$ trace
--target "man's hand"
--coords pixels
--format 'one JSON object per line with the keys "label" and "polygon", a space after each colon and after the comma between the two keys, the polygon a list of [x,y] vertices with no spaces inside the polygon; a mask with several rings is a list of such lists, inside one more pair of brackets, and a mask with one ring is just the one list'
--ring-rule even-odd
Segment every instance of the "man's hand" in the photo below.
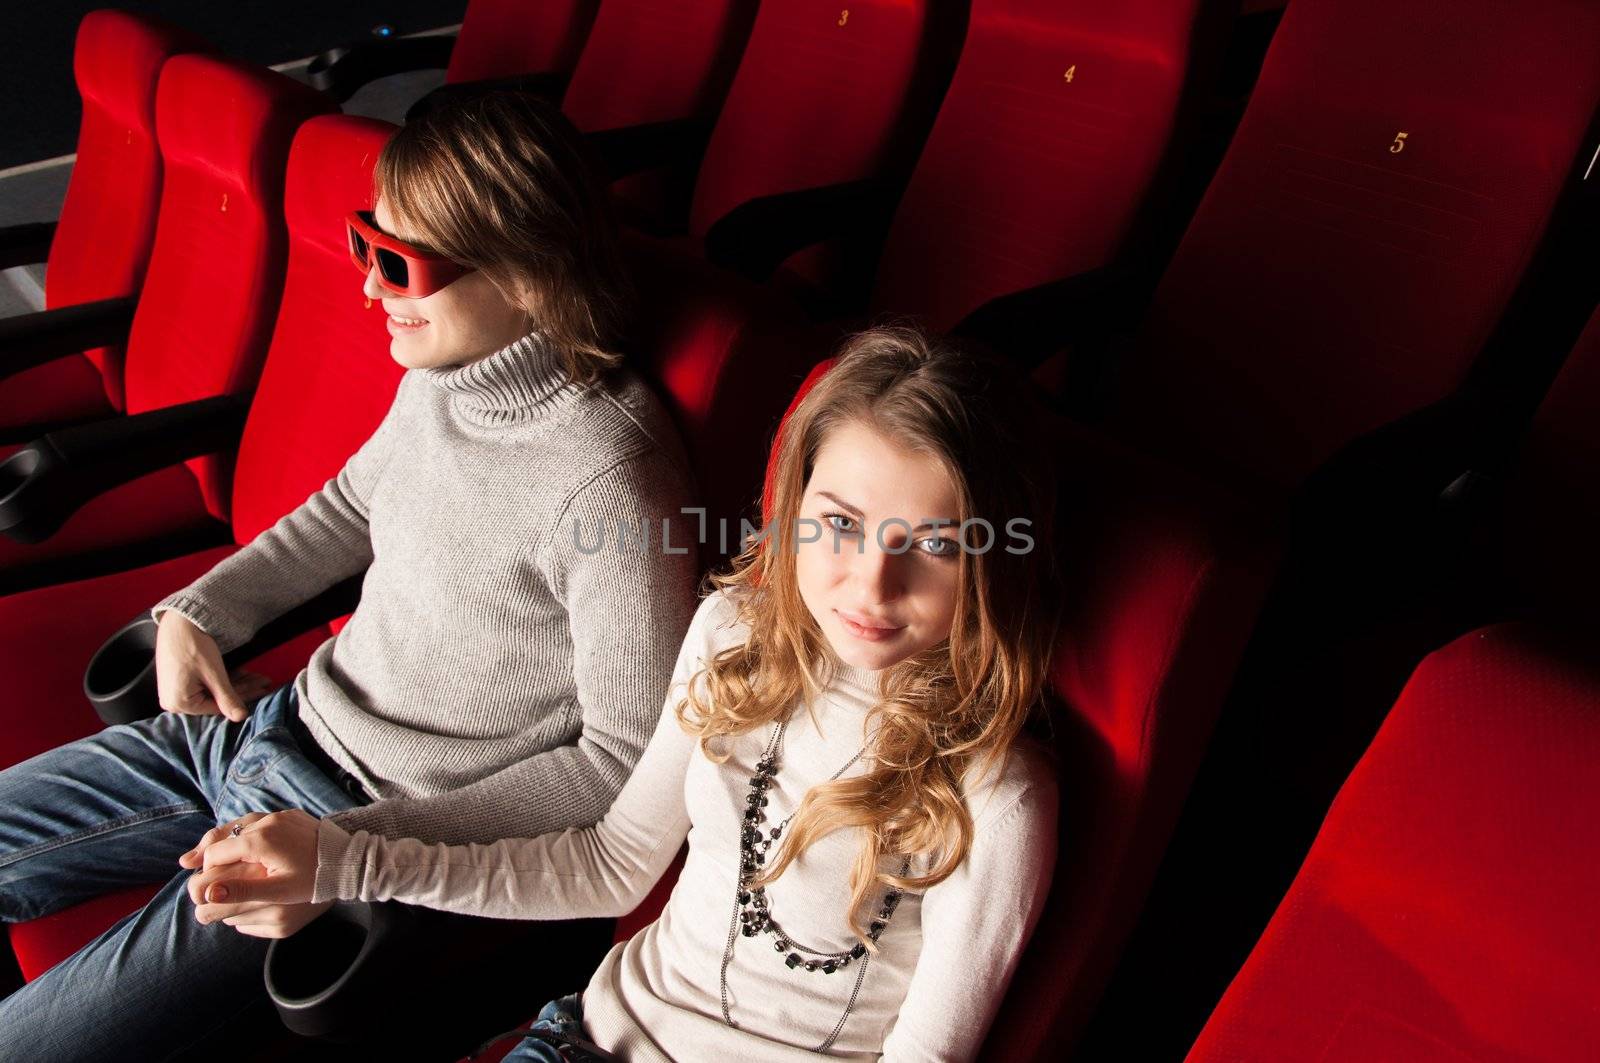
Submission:
{"label": "man's hand", "polygon": [[[197,846],[179,859],[183,867],[204,866],[188,883],[188,891],[196,906],[196,919],[204,924],[221,921],[250,936],[277,938],[289,936],[327,910],[331,902],[310,904],[316,869],[318,820],[303,811],[295,810],[266,815],[255,812],[209,831]],[[235,824],[242,828],[237,837],[231,832]]]}
{"label": "man's hand", "polygon": [[159,704],[163,710],[179,714],[210,715],[219,714],[234,722],[243,722],[249,716],[248,701],[270,692],[272,684],[262,676],[241,672],[231,679],[223,663],[220,651],[213,638],[175,610],[167,610],[160,617],[156,641],[155,658]]}

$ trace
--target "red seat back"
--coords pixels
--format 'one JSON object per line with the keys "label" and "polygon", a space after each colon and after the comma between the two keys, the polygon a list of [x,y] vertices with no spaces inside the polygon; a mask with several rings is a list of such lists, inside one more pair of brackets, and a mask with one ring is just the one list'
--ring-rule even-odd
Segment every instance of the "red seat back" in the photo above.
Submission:
{"label": "red seat back", "polygon": [[[282,215],[285,162],[291,137],[304,119],[331,107],[325,96],[278,74],[252,64],[201,55],[180,55],[168,61],[159,80],[156,115],[164,168],[160,213],[150,264],[129,339],[126,378],[127,409],[131,414],[226,393],[246,393],[255,387],[283,282],[285,236]],[[228,465],[214,457],[190,462],[211,512],[226,520],[229,490]]]}
{"label": "red seat back", "polygon": [[1428,657],[1414,673],[1371,746],[1343,786],[1294,882],[1189,1054],[1190,1063],[1253,1060],[1564,1061],[1591,1058],[1600,1039],[1600,861],[1600,793],[1594,770],[1600,759],[1600,671],[1595,664],[1593,633],[1558,639],[1525,625],[1500,625],[1468,634]]}
{"label": "red seat back", "polygon": [[[908,141],[908,132],[920,136],[944,87],[934,70],[947,76],[948,70],[923,65],[926,58],[956,51],[964,6],[937,0],[867,0],[828,7],[796,0],[764,0],[718,120],[699,173],[690,214],[690,232],[703,237],[712,224],[743,203],[760,197],[882,176],[896,163],[907,165],[917,145]],[[814,280],[822,280],[827,267],[819,251],[790,263],[791,269]]]}
{"label": "red seat back", "polygon": [[1600,100],[1600,7],[1584,0],[1549,0],[1533,4],[1477,2],[1452,6],[1447,31],[1425,0],[1296,0],[1287,8],[1236,136],[1157,292],[1141,338],[1121,369],[1117,415],[1125,431],[1171,454],[1290,488],[1354,438],[1447,396],[1458,387],[1500,318],[1540,242]]}
{"label": "red seat back", "polygon": [[[91,301],[136,295],[143,281],[155,233],[163,168],[156,140],[155,102],[158,77],[167,59],[178,52],[203,50],[202,42],[177,29],[141,16],[108,9],[88,12],[79,25],[74,56],[74,71],[83,107],[76,158],[49,255],[46,277],[46,306],[52,309]],[[85,352],[101,372],[108,400],[118,409],[123,405],[123,349],[119,346]]]}
{"label": "red seat back", "polygon": [[524,0],[470,0],[451,54],[445,80],[449,83],[496,79],[540,73],[569,74],[577,62],[599,6],[599,0],[539,0],[533,4]]}
{"label": "red seat back", "polygon": [[350,210],[371,208],[373,197],[373,167],[394,126],[371,119],[334,115],[314,118],[301,126],[289,155],[284,204],[289,234],[288,268],[271,344],[238,454],[232,507],[234,540],[244,545],[320,488],[375,429],[391,403],[403,370],[389,355],[390,342],[380,305],[365,310],[361,274],[350,262],[342,219]]}
{"label": "red seat back", "polygon": [[975,0],[958,66],[898,210],[880,264],[873,309],[919,315],[931,328],[948,329],[990,299],[1107,266],[1124,246],[1172,139],[1202,15],[1226,15],[1234,0],[1143,0],[1101,5],[1062,5],[1054,0]]}
{"label": "red seat back", "polygon": [[607,0],[600,10],[562,101],[563,112],[584,132],[689,118],[713,119],[749,28],[752,0]]}

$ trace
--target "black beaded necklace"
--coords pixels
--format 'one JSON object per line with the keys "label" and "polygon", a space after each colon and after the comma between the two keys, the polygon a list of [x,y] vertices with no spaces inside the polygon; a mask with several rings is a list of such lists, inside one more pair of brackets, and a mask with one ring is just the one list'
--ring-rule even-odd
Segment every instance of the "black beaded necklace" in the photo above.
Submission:
{"label": "black beaded necklace", "polygon": [[[866,940],[877,941],[897,908],[904,891],[896,886],[886,893],[866,936],[846,951],[830,952],[806,947],[784,931],[771,914],[764,885],[751,888],[750,883],[760,872],[771,849],[794,816],[793,812],[764,835],[759,825],[766,820],[767,793],[778,766],[778,752],[787,726],[787,720],[777,724],[750,780],[741,826],[739,874],[732,917],[720,972],[722,1015],[727,1026],[734,1026],[728,999],[727,973],[738,936],[753,937],[762,932],[775,936],[774,950],[784,956],[787,968],[830,974],[856,963],[858,972],[844,1011],[827,1038],[812,1051],[824,1054],[838,1038],[855,1004],[871,957]],[[826,781],[837,780],[866,753],[865,744]],[[902,863],[900,875],[910,872],[909,856]]]}

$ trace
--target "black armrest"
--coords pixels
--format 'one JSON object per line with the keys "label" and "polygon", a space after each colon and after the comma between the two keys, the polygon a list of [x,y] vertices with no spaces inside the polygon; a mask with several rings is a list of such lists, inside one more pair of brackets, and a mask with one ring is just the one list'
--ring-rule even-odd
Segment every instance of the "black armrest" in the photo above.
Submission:
{"label": "black armrest", "polygon": [[123,343],[127,339],[137,305],[136,297],[125,297],[0,318],[0,379],[51,361],[97,347]]}
{"label": "black armrest", "polygon": [[41,263],[47,260],[57,226],[56,222],[17,224],[0,228],[0,269],[7,269],[26,264]]}
{"label": "black armrest", "polygon": [[438,86],[415,101],[407,110],[405,120],[410,122],[439,104],[453,100],[498,90],[508,90],[528,93],[555,102],[559,101],[570,79],[568,74],[552,71],[499,78],[450,83]]}
{"label": "black armrest", "polygon": [[0,464],[0,529],[16,541],[30,544],[48,537],[85,502],[110,488],[187,459],[224,450],[236,444],[248,412],[248,397],[220,396],[130,416],[114,418],[50,432],[22,448]]}
{"label": "black armrest", "polygon": [[953,334],[980,341],[1021,364],[1031,365],[1071,344],[1097,340],[1137,322],[1152,285],[1133,272],[1119,267],[1107,267],[997,297],[971,311],[951,330]]}
{"label": "black armrest", "polygon": [[895,202],[895,192],[886,182],[868,179],[783,193],[747,201],[717,221],[706,234],[705,245],[709,260],[758,281],[766,281],[784,260],[804,248],[834,238],[858,235],[867,240],[887,227]]}
{"label": "black armrest", "polygon": [[342,104],[365,84],[383,77],[410,71],[448,67],[455,35],[439,34],[423,36],[365,40],[354,44],[330,49],[316,56],[307,67],[308,82],[314,87],[326,93]]}
{"label": "black armrest", "polygon": [[[611,943],[615,923],[607,918],[558,922],[523,922],[453,914],[395,903],[340,902],[291,937],[272,942],[267,951],[263,972],[267,990],[285,1026],[299,1035],[334,1041],[356,1041],[371,1050],[397,1025],[384,1017],[425,1011],[429,1022],[400,1024],[400,1036],[433,1038],[431,1044],[408,1044],[405,1058],[458,1058],[490,1035],[528,1018],[542,1000],[558,995],[593,970]],[[531,949],[553,960],[525,979],[503,979],[497,973]]]}
{"label": "black armrest", "polygon": [[711,133],[711,123],[701,119],[680,119],[676,120],[626,126],[586,133],[585,138],[610,180],[617,180],[644,171],[667,166],[694,166],[703,155]]}
{"label": "black armrest", "polygon": [[[90,660],[83,679],[83,691],[103,721],[111,726],[154,716],[160,712],[154,663],[157,623],[147,611],[114,633]],[[359,602],[363,576],[356,576],[343,581],[264,626],[248,643],[224,654],[224,662],[230,671],[258,656],[336,618],[353,612]]]}

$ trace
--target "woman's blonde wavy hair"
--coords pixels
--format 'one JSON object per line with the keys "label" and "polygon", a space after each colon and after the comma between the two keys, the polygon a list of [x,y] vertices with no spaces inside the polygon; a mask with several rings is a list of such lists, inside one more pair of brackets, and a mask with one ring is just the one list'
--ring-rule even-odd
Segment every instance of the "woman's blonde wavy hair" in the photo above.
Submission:
{"label": "woman's blonde wavy hair", "polygon": [[[788,718],[803,703],[809,707],[830,681],[838,662],[798,592],[793,540],[807,483],[824,440],[843,423],[860,423],[942,464],[955,487],[962,519],[984,518],[995,528],[993,550],[960,553],[956,611],[948,639],[885,670],[867,726],[876,733],[868,772],[813,787],[802,800],[776,859],[755,882],[772,882],[814,841],[841,828],[862,828],[863,841],[851,874],[850,926],[865,937],[858,914],[885,885],[923,891],[953,874],[970,850],[974,827],[963,796],[979,777],[999,770],[1029,716],[1040,703],[1056,629],[1057,579],[1052,551],[1055,484],[1041,419],[1020,380],[995,359],[903,326],[865,330],[847,341],[833,366],[798,404],[779,433],[769,491],[768,535],[746,548],[712,584],[731,590],[749,639],[716,655],[690,682],[676,715],[711,760],[726,760],[724,739]],[[1032,549],[1016,554],[1005,549],[1007,521],[1029,519]],[[927,858],[925,875],[879,869],[884,856]]]}
{"label": "woman's blonde wavy hair", "polygon": [[531,323],[560,351],[568,378],[587,383],[622,360],[613,346],[625,324],[632,291],[621,253],[617,225],[609,198],[579,133],[555,106],[525,92],[497,89],[448,95],[403,125],[383,148],[375,167],[376,195],[416,233],[424,247],[481,271],[512,303],[527,303]]}

